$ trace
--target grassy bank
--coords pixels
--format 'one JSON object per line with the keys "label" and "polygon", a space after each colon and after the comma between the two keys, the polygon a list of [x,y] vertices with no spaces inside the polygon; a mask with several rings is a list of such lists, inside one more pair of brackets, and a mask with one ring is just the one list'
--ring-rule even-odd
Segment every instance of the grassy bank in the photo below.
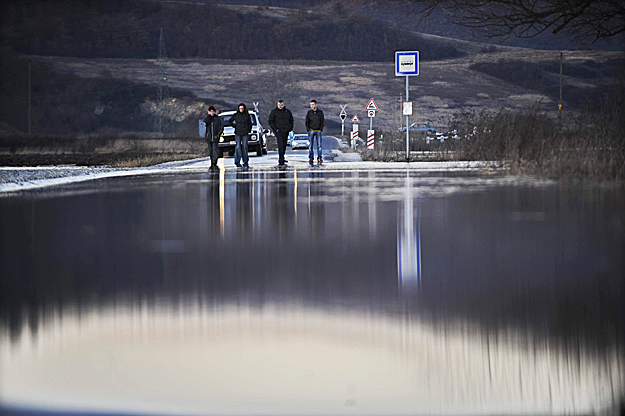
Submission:
{"label": "grassy bank", "polygon": [[[583,115],[564,115],[559,118],[554,118],[535,108],[525,112],[502,110],[495,112],[466,112],[458,115],[449,123],[457,135],[440,140],[419,136],[411,137],[411,161],[435,160],[484,161],[499,161],[511,174],[530,174],[551,178],[588,178],[596,180],[625,180],[625,107],[622,102],[606,106],[609,110],[596,113],[588,112]],[[398,133],[385,135],[384,141],[373,151],[363,151],[363,160],[405,161],[405,135]]]}
{"label": "grassy bank", "polygon": [[11,135],[0,138],[0,166],[36,166],[69,164],[81,166],[142,167],[171,161],[188,159],[207,156],[205,142],[200,138],[162,138],[139,134],[99,135],[76,136],[72,135],[54,136],[35,136]]}

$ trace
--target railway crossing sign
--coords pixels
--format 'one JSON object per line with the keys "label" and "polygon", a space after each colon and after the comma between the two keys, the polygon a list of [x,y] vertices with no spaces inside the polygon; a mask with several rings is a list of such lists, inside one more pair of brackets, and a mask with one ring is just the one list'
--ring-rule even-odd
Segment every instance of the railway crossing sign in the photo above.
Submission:
{"label": "railway crossing sign", "polygon": [[339,116],[340,116],[342,123],[342,131],[341,135],[344,136],[344,125],[347,114],[346,112],[346,108],[347,104],[343,105],[340,105],[342,109]]}
{"label": "railway crossing sign", "polygon": [[358,114],[354,114],[354,115],[351,120],[350,122],[353,123],[360,123],[360,121],[357,115]]}

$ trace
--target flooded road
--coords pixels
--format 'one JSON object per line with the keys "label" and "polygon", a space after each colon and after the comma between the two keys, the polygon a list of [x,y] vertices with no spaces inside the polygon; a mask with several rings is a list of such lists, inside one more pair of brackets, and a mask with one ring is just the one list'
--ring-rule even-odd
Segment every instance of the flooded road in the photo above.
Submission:
{"label": "flooded road", "polygon": [[19,414],[24,409],[86,412],[231,415],[586,414],[619,412],[624,396],[623,345],[623,278],[625,270],[625,191],[607,186],[567,185],[463,173],[323,169],[279,172],[263,168],[246,173],[227,170],[212,174],[199,170],[137,178],[112,178],[0,199],[1,258],[0,413]]}

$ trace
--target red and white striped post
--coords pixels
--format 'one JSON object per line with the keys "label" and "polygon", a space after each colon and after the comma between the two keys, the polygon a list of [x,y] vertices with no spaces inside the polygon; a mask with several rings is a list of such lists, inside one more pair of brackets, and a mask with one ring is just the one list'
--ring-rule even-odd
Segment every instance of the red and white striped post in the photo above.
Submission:
{"label": "red and white striped post", "polygon": [[351,138],[352,148],[355,149],[356,149],[356,141],[359,135],[359,128],[358,124],[353,124],[353,129],[351,134]]}
{"label": "red and white striped post", "polygon": [[374,149],[374,130],[368,130],[367,133],[367,139],[366,143],[367,149]]}

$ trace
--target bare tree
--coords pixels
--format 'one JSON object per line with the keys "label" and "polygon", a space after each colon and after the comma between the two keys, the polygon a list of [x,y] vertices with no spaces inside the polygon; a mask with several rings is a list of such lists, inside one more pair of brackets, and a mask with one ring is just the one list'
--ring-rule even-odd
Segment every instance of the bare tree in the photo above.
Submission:
{"label": "bare tree", "polygon": [[471,28],[479,29],[487,37],[506,37],[515,36],[523,38],[533,37],[548,30],[555,34],[560,34],[576,40],[586,39],[592,42],[613,37],[625,32],[625,0],[603,0],[599,1],[583,0],[398,0],[401,2],[419,4],[422,8],[422,20],[427,18],[437,11],[442,11],[450,15],[455,23]]}

